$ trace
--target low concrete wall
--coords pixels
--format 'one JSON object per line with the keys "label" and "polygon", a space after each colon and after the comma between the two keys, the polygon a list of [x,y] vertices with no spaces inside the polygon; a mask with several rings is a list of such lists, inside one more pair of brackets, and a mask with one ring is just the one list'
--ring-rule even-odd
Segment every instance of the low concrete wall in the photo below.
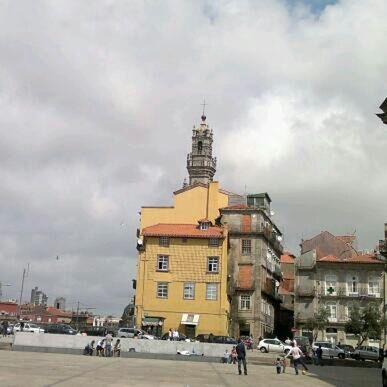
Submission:
{"label": "low concrete wall", "polygon": [[[180,351],[184,350],[208,357],[215,357],[220,358],[227,348],[230,353],[232,346],[223,344],[216,344],[193,342],[179,342],[159,340],[133,339],[121,338],[121,353],[129,352],[132,347],[137,352],[143,353],[162,354],[176,355],[178,350]],[[85,346],[93,340],[99,341],[100,337],[52,334],[43,333],[39,334],[22,332],[17,332],[14,338],[13,349],[16,350],[23,348],[30,347],[39,348],[37,347],[46,348],[45,352],[52,352],[48,349],[62,349],[69,350],[69,353],[75,353],[71,350],[83,350]],[[118,340],[114,338],[114,343]]]}

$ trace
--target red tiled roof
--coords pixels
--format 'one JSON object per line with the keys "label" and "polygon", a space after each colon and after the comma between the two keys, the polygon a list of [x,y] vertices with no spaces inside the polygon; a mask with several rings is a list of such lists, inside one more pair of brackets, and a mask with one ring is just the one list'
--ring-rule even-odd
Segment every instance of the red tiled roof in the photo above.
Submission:
{"label": "red tiled roof", "polygon": [[180,237],[205,238],[223,238],[223,228],[215,226],[211,226],[206,230],[201,230],[198,225],[192,224],[157,224],[155,225],[144,228],[142,232],[143,236],[157,236]]}
{"label": "red tiled roof", "polygon": [[282,254],[280,260],[281,263],[294,264],[295,262],[295,256],[289,253],[284,253],[286,254]]}
{"label": "red tiled roof", "polygon": [[339,258],[333,255],[329,255],[318,259],[318,262],[340,263],[357,263],[378,264],[384,264],[384,263],[376,258],[375,255],[371,254],[366,254],[362,255],[355,255],[349,258],[343,259],[345,258]]}
{"label": "red tiled roof", "polygon": [[72,312],[68,312],[63,310],[58,309],[54,307],[47,307],[47,309],[46,309],[49,314],[54,315],[58,317],[70,317],[72,316]]}

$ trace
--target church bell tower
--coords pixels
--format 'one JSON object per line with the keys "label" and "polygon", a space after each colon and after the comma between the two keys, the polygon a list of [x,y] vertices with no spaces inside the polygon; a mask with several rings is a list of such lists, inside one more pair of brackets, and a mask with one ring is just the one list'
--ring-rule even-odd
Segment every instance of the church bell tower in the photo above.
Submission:
{"label": "church bell tower", "polygon": [[213,131],[206,122],[206,117],[203,110],[203,114],[201,117],[201,123],[197,129],[194,125],[192,137],[192,151],[187,156],[187,168],[189,175],[189,185],[200,183],[207,184],[213,180],[213,177],[216,171],[216,158],[212,156]]}

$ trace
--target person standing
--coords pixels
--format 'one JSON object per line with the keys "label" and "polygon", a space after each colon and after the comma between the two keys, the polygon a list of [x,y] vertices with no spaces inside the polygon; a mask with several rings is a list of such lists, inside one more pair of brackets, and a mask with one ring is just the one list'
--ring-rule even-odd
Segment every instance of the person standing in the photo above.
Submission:
{"label": "person standing", "polygon": [[290,345],[291,345],[291,341],[292,342],[288,336],[285,341],[285,344]]}
{"label": "person standing", "polygon": [[324,365],[322,363],[322,357],[323,351],[321,347],[321,345],[319,345],[317,349],[315,351],[315,357],[316,365],[320,365],[320,366]]}
{"label": "person standing", "polygon": [[109,332],[105,337],[105,357],[111,357],[112,355],[112,344],[113,338],[111,334]]}
{"label": "person standing", "polygon": [[121,347],[120,339],[117,339],[117,340],[114,346],[113,351],[113,356],[116,357],[120,357]]}
{"label": "person standing", "polygon": [[173,339],[174,341],[178,341],[179,339],[179,332],[176,330],[174,330],[173,333]]}
{"label": "person standing", "polygon": [[238,343],[236,347],[237,356],[238,368],[238,372],[240,376],[242,373],[241,366],[243,362],[244,374],[247,375],[246,356],[246,351],[245,346],[241,339],[239,337],[238,342]]}
{"label": "person standing", "polygon": [[171,327],[168,332],[168,340],[171,341],[172,341],[173,337],[173,333]]}
{"label": "person standing", "polygon": [[302,357],[303,357],[303,354],[300,348],[298,347],[293,343],[291,344],[292,348],[287,354],[285,357],[286,358],[290,356],[290,354],[293,358],[293,364],[295,371],[296,375],[298,375],[298,364],[301,364],[303,367],[304,368],[303,373],[304,374],[308,369],[305,364]]}

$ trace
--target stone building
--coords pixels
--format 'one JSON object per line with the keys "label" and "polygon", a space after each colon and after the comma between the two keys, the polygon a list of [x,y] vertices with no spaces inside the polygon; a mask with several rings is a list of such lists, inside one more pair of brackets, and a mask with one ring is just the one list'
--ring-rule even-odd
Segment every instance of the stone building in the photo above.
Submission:
{"label": "stone building", "polygon": [[346,321],[348,321],[350,308],[356,302],[362,307],[373,301],[382,311],[383,305],[384,263],[373,253],[363,253],[355,248],[356,237],[352,236],[335,236],[325,231],[310,239],[301,242],[301,255],[296,259],[295,298],[295,318],[297,326],[302,334],[306,335],[310,334],[305,327],[306,321],[313,316],[322,305],[329,310],[329,325],[324,333],[319,335],[319,339],[331,339],[337,342],[354,344],[358,341],[354,336],[345,333],[344,328]]}
{"label": "stone building", "polygon": [[38,287],[36,287],[31,290],[31,294],[30,303],[34,305],[40,305],[47,306],[48,297],[47,296],[43,291],[39,290],[38,291]]}
{"label": "stone building", "polygon": [[283,249],[281,244],[282,236],[280,231],[272,220],[270,208],[271,199],[267,193],[248,195],[244,203],[225,207],[220,209],[222,224],[227,225],[229,236],[228,272],[229,277],[228,292],[231,303],[231,334],[236,337],[251,334],[256,338],[274,333],[275,315],[278,314],[280,299],[278,292],[281,277],[280,258]]}

